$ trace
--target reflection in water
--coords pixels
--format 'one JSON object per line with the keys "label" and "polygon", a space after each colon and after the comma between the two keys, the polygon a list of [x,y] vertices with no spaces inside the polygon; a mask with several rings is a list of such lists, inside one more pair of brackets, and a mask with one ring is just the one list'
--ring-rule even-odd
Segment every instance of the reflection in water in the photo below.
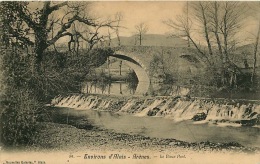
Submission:
{"label": "reflection in water", "polygon": [[82,92],[85,93],[99,94],[112,95],[142,95],[163,96],[181,96],[189,94],[190,90],[186,88],[179,86],[168,84],[155,83],[151,83],[147,84],[146,82],[109,82],[86,82],[83,86]]}
{"label": "reflection in water", "polygon": [[169,84],[153,83],[151,83],[149,89],[149,95],[160,96],[181,96],[188,95],[190,91],[188,88],[183,87],[175,85]]}
{"label": "reflection in water", "polygon": [[134,95],[136,91],[137,86],[138,85],[133,83],[119,82],[108,83],[102,82],[86,82],[83,87],[82,92],[85,93],[99,94],[112,95]]}

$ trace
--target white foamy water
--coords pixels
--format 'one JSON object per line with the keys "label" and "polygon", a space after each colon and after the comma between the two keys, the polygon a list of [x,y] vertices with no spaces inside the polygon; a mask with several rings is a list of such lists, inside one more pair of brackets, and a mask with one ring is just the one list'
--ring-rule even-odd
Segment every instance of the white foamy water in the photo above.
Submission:
{"label": "white foamy water", "polygon": [[160,105],[163,100],[161,99],[156,99],[152,104],[148,106],[139,113],[135,114],[135,116],[147,116],[147,113],[151,110],[155,108],[159,105]]}
{"label": "white foamy water", "polygon": [[[158,97],[138,99],[139,98],[130,98],[121,100],[114,98],[106,98],[98,96],[86,95],[73,95],[64,97],[58,96],[52,100],[52,105],[59,107],[64,107],[73,108],[77,110],[106,110],[108,109],[112,111],[119,112],[133,113],[134,115],[139,117],[148,116],[148,112],[153,113],[152,117],[163,117],[174,120],[176,122],[186,120],[190,120],[199,114],[206,116],[197,121],[213,122],[220,126],[241,126],[242,123],[246,123],[252,121],[254,121],[251,126],[259,124],[260,115],[260,105],[256,104],[235,104],[231,105],[223,104],[219,104],[198,99],[194,100],[187,99],[183,98],[165,97]],[[203,122],[197,122],[198,124]]]}

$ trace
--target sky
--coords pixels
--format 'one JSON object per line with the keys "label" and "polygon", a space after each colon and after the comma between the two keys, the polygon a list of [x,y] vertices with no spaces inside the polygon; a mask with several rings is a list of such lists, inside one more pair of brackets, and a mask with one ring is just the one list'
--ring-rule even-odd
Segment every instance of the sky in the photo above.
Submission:
{"label": "sky", "polygon": [[[177,15],[182,15],[185,8],[187,2],[183,1],[95,1],[90,3],[92,4],[89,6],[90,10],[86,11],[92,16],[101,18],[106,19],[109,17],[113,20],[115,14],[118,12],[122,13],[123,18],[120,25],[126,28],[120,28],[119,35],[122,36],[132,36],[136,31],[135,26],[141,23],[145,23],[148,27],[148,31],[147,34],[169,34],[173,30],[162,22],[165,20],[170,19],[175,20]],[[249,37],[256,38],[251,35],[256,33],[257,29],[258,22],[251,18],[246,18],[246,28],[244,28],[242,33],[239,34],[240,40],[245,40]],[[39,2],[34,2],[34,8],[38,8],[41,3]],[[104,35],[107,35],[107,28],[105,28],[99,33],[104,33]],[[193,33],[193,37],[198,40],[206,40],[201,38],[201,36],[196,36],[195,37]],[[64,10],[59,10],[58,14],[60,17],[65,14],[61,12]],[[258,3],[250,3],[252,7],[257,6]],[[61,41],[62,42],[69,38],[62,38]],[[116,37],[114,33],[111,38]],[[193,13],[189,13],[190,16]],[[192,25],[196,27],[196,25]]]}
{"label": "sky", "polygon": [[135,26],[143,22],[148,26],[148,33],[153,34],[164,34],[170,31],[169,27],[162,23],[162,21],[170,18],[173,19],[177,15],[182,13],[182,10],[186,2],[172,2],[168,1],[164,2],[153,1],[145,2],[138,1],[138,2],[133,1],[107,2],[95,2],[92,9],[94,13],[101,17],[106,17],[110,15],[112,18],[117,12],[121,12],[123,16],[123,20],[121,23],[126,29],[121,28],[120,32],[122,36],[132,36],[135,31]]}
{"label": "sky", "polygon": [[[112,2],[101,1],[93,3],[92,12],[96,14],[97,16],[105,18],[109,16],[113,16],[116,12],[120,12],[124,15],[123,20],[121,23],[126,29],[120,28],[120,36],[132,36],[135,31],[135,26],[143,22],[147,25],[149,29],[147,33],[150,34],[168,34],[173,30],[166,25],[161,22],[164,20],[170,19],[174,20],[177,15],[181,15],[185,8],[187,2],[183,1],[114,1]],[[245,19],[246,23],[243,33],[239,33],[239,38],[247,42],[251,42],[251,37],[255,39],[254,34],[257,29],[258,22],[254,21],[257,19],[249,18]],[[250,3],[251,6],[257,4],[255,3]]]}

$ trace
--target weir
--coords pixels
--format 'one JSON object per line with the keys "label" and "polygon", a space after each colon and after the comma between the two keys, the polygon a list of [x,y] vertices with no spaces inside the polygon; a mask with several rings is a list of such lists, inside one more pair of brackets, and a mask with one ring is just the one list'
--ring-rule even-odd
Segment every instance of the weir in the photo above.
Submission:
{"label": "weir", "polygon": [[150,116],[163,117],[171,119],[175,121],[191,120],[198,121],[209,121],[217,123],[221,122],[225,122],[234,123],[238,125],[260,126],[260,104],[241,104],[237,103],[229,104],[218,103],[210,101],[177,96],[178,97],[151,97],[143,98],[137,97],[125,98],[109,97],[93,95],[73,95],[64,97],[58,96],[52,100],[52,105],[58,107],[64,107],[73,108],[76,110],[98,110],[128,113],[141,117],[144,116]]}

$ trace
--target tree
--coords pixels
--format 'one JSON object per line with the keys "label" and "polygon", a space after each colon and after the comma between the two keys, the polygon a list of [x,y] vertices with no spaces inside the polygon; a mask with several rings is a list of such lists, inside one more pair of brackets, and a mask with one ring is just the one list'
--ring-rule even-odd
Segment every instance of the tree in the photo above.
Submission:
{"label": "tree", "polygon": [[136,35],[138,38],[140,47],[142,45],[143,35],[147,33],[148,29],[148,27],[145,23],[141,23],[135,26],[136,31]]}
{"label": "tree", "polygon": [[118,42],[118,46],[122,45],[121,44],[120,35],[119,34],[120,22],[121,22],[123,18],[123,14],[121,12],[117,12],[115,16],[115,19],[117,22],[115,29],[116,34]]}
{"label": "tree", "polygon": [[259,42],[260,32],[260,20],[259,23],[256,37],[254,45],[254,54],[253,61],[254,59],[253,65],[253,69],[251,78],[251,82],[253,83],[255,78],[256,70],[257,55]]}
{"label": "tree", "polygon": [[[223,63],[230,62],[229,56],[232,51],[233,51],[235,47],[238,42],[236,36],[239,32],[241,32],[243,20],[247,14],[246,10],[247,10],[246,6],[241,2],[221,2],[220,5],[218,15],[219,13],[220,21],[218,25],[219,27],[220,34],[223,40],[222,42],[223,52]],[[215,1],[214,5],[214,7],[216,3]]]}
{"label": "tree", "polygon": [[93,27],[92,30],[88,30],[90,31],[85,32],[85,37],[82,33],[78,32],[77,31],[77,35],[85,41],[86,41],[88,46],[88,50],[92,50],[94,46],[100,42],[101,42],[108,36],[100,35],[100,34],[99,30],[104,26],[95,26],[97,27]]}
{"label": "tree", "polygon": [[255,3],[251,4],[249,4],[250,9],[252,9],[253,13],[253,15],[257,21],[258,22],[258,26],[257,33],[254,37],[255,37],[254,49],[253,54],[253,69],[251,77],[251,81],[253,84],[255,77],[256,73],[256,69],[257,57],[259,42],[260,36],[260,15],[259,11],[260,7],[260,2],[258,2],[258,5],[255,5]]}
{"label": "tree", "polygon": [[213,55],[211,41],[210,42],[209,31],[209,19],[207,17],[209,5],[207,2],[196,2],[198,3],[193,3],[191,4],[192,10],[194,13],[195,17],[198,21],[201,25],[202,23],[202,28],[207,45],[208,49],[208,53],[210,57],[211,56]]}
{"label": "tree", "polygon": [[[232,76],[239,72],[239,69],[229,57],[230,54],[232,54],[239,40],[237,36],[241,31],[244,19],[246,15],[246,6],[241,2],[189,2],[189,18],[186,11],[183,15],[178,15],[175,21],[171,19],[164,21],[164,23],[176,31],[174,34],[180,37],[187,37],[198,51],[198,56],[206,63],[208,67],[222,71],[222,79],[223,83],[227,83],[228,80],[225,80],[225,75],[226,73],[230,74],[230,79],[237,79]],[[208,49],[205,51],[203,47],[198,45],[197,40],[203,41]]]}
{"label": "tree", "polygon": [[185,15],[178,15],[175,20],[170,19],[166,20],[163,21],[164,25],[165,24],[174,30],[174,33],[171,35],[175,37],[179,37],[183,38],[184,37],[190,40],[193,45],[197,50],[199,52],[198,54],[199,58],[203,60],[207,65],[211,65],[211,63],[208,57],[208,54],[202,50],[202,48],[197,44],[195,39],[193,37],[193,28],[194,24],[192,19],[186,15],[185,11],[184,14]]}
{"label": "tree", "polygon": [[[50,46],[55,44],[58,40],[64,37],[70,37],[69,46],[73,43],[78,42],[78,37],[83,36],[77,31],[72,29],[74,24],[81,24],[98,29],[102,27],[112,26],[113,21],[109,22],[103,22],[99,23],[98,20],[91,18],[86,12],[90,3],[84,2],[56,2],[47,1],[43,2],[2,2],[3,7],[4,11],[10,14],[11,18],[5,18],[10,22],[10,26],[8,27],[10,36],[9,37],[24,43],[27,45],[34,47],[35,57],[34,55],[35,61],[34,66],[36,72],[40,73],[42,69],[43,52]],[[91,48],[97,39],[98,39],[96,30],[95,32],[89,41]],[[15,25],[19,23],[23,28],[19,32],[15,26]],[[52,30],[54,27],[58,28],[54,35]],[[35,4],[33,7],[33,3],[37,3],[37,7],[35,10]],[[52,17],[54,19],[49,19]],[[52,34],[52,37],[49,36]],[[63,13],[62,15],[59,13]]]}
{"label": "tree", "polygon": [[[117,40],[117,46],[120,46],[121,45],[121,41],[119,33],[119,29],[122,28],[126,28],[120,25],[120,24],[123,18],[123,14],[121,12],[117,12],[114,16],[115,25],[112,27],[108,27],[107,36],[105,37],[109,39],[108,40],[107,42],[109,47],[111,46],[112,38],[112,37],[115,33]],[[111,28],[114,31],[110,31]],[[110,20],[109,18],[108,20]]]}
{"label": "tree", "polygon": [[[107,22],[99,22],[86,16],[84,8],[85,4],[68,2],[4,2],[0,2],[0,31],[1,47],[0,64],[1,76],[3,73],[3,81],[1,78],[0,117],[1,123],[0,127],[1,133],[1,143],[13,145],[26,144],[30,144],[37,129],[35,124],[45,109],[44,104],[49,103],[52,98],[61,93],[76,92],[80,92],[82,84],[91,67],[102,65],[109,54],[113,53],[111,49],[96,49],[81,55],[76,56],[68,55],[68,53],[50,51],[48,48],[56,43],[60,39],[68,36],[68,43],[71,51],[78,51],[81,33],[85,31],[79,25],[85,25],[88,27],[99,28],[112,25]],[[22,49],[28,47],[33,48],[35,52],[29,54]],[[33,7],[33,3],[38,5]],[[95,66],[93,61],[96,61]]]}

